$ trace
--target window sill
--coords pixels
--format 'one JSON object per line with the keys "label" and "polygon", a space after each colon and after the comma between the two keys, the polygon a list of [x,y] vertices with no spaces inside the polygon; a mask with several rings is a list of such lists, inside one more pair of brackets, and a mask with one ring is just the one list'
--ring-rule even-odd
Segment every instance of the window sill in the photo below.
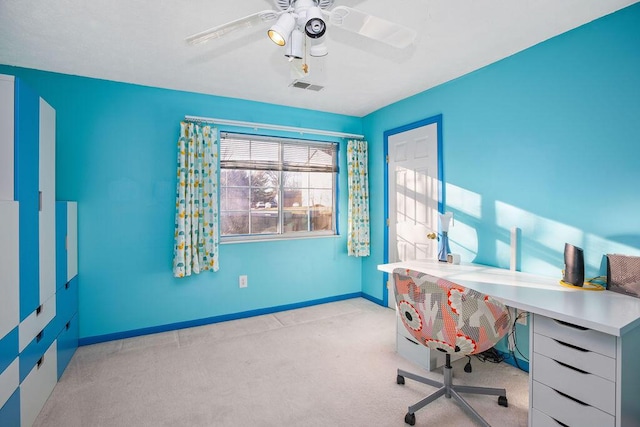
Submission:
{"label": "window sill", "polygon": [[278,241],[286,241],[310,239],[335,238],[341,237],[340,235],[331,233],[332,234],[307,234],[298,236],[284,235],[274,235],[273,237],[267,236],[250,236],[222,237],[220,240],[220,245],[243,243],[265,242]]}

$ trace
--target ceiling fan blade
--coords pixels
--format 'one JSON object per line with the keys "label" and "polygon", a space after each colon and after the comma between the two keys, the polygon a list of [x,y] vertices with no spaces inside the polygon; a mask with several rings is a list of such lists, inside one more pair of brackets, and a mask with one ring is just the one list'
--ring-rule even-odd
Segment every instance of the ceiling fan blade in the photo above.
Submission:
{"label": "ceiling fan blade", "polygon": [[330,21],[333,25],[361,35],[387,44],[397,48],[405,48],[413,43],[417,35],[416,31],[412,29],[363,12],[359,10],[343,6],[337,6],[330,13]]}
{"label": "ceiling fan blade", "polygon": [[271,10],[265,10],[242,18],[223,24],[189,36],[185,39],[187,43],[193,45],[205,42],[212,39],[221,38],[234,31],[241,29],[247,28],[274,20],[282,13]]}

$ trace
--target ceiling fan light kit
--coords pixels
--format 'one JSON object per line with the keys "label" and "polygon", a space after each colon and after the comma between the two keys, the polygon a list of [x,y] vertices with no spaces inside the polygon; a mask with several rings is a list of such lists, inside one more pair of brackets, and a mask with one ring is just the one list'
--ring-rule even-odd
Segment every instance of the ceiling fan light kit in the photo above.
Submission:
{"label": "ceiling fan light kit", "polygon": [[300,30],[294,29],[291,33],[289,40],[285,47],[286,51],[285,56],[291,59],[302,59],[303,55],[304,35]]}
{"label": "ceiling fan light kit", "polygon": [[328,24],[373,40],[384,43],[395,48],[403,49],[414,43],[417,34],[415,30],[406,27],[346,6],[339,6],[326,10],[334,5],[334,0],[273,0],[279,10],[266,10],[220,25],[190,36],[185,40],[190,44],[196,44],[216,38],[221,38],[234,31],[251,27],[269,22],[276,21],[267,31],[268,37],[276,44],[285,48],[285,56],[291,61],[304,58],[306,52],[310,57],[322,57],[328,55],[328,48],[325,42],[325,36]]}
{"label": "ceiling fan light kit", "polygon": [[321,37],[325,34],[326,30],[326,23],[323,18],[321,9],[317,6],[313,6],[308,9],[306,13],[305,32],[310,38],[316,39]]}
{"label": "ceiling fan light kit", "polygon": [[271,40],[275,43],[280,46],[285,46],[285,45],[291,34],[296,25],[296,21],[293,15],[289,13],[281,14],[278,20],[268,31],[268,35]]}

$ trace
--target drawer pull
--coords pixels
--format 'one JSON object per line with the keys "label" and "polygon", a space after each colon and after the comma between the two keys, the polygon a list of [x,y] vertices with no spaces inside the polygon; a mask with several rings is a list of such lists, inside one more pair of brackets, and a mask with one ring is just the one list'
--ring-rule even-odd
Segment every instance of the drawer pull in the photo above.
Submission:
{"label": "drawer pull", "polygon": [[406,340],[416,345],[420,345],[419,343],[415,341],[410,339],[410,338],[405,337]]}
{"label": "drawer pull", "polygon": [[551,419],[557,423],[559,425],[563,427],[570,427],[570,426],[557,420],[557,419],[551,417]]}
{"label": "drawer pull", "polygon": [[558,344],[574,349],[583,352],[589,352],[589,350],[583,348],[570,344],[554,339]]}
{"label": "drawer pull", "polygon": [[553,360],[557,363],[565,367],[573,370],[583,374],[590,374],[589,372],[582,370],[567,364],[556,360]]}
{"label": "drawer pull", "polygon": [[70,322],[71,321],[67,322],[65,326],[66,330],[69,330],[70,328]]}
{"label": "drawer pull", "polygon": [[42,311],[43,307],[42,305],[41,305],[37,307],[36,312],[36,316],[40,315]]}
{"label": "drawer pull", "polygon": [[554,391],[562,396],[571,400],[583,406],[590,406],[590,405],[573,397],[566,394],[555,389],[553,389]]}
{"label": "drawer pull", "polygon": [[44,354],[38,361],[36,366],[39,370],[44,361]]}
{"label": "drawer pull", "polygon": [[65,284],[65,290],[68,290],[70,286],[70,283],[68,282],[66,283]]}
{"label": "drawer pull", "polygon": [[584,331],[587,330],[589,330],[589,328],[584,327],[569,323],[569,322],[562,321],[555,319],[553,319],[553,321],[562,325],[576,329]]}
{"label": "drawer pull", "polygon": [[40,331],[36,336],[36,342],[40,342],[43,337],[44,333],[44,330]]}

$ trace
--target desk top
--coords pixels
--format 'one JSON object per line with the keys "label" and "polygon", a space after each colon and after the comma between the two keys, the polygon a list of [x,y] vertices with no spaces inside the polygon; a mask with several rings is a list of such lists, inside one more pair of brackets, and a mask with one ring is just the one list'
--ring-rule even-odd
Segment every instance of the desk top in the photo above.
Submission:
{"label": "desk top", "polygon": [[628,296],[609,291],[586,291],[564,287],[559,284],[559,278],[547,277],[476,264],[466,264],[456,265],[430,260],[410,261],[379,265],[378,270],[391,274],[395,268],[407,268],[445,279],[499,299],[509,306],[603,332],[611,335],[620,336],[640,325],[640,298]]}

